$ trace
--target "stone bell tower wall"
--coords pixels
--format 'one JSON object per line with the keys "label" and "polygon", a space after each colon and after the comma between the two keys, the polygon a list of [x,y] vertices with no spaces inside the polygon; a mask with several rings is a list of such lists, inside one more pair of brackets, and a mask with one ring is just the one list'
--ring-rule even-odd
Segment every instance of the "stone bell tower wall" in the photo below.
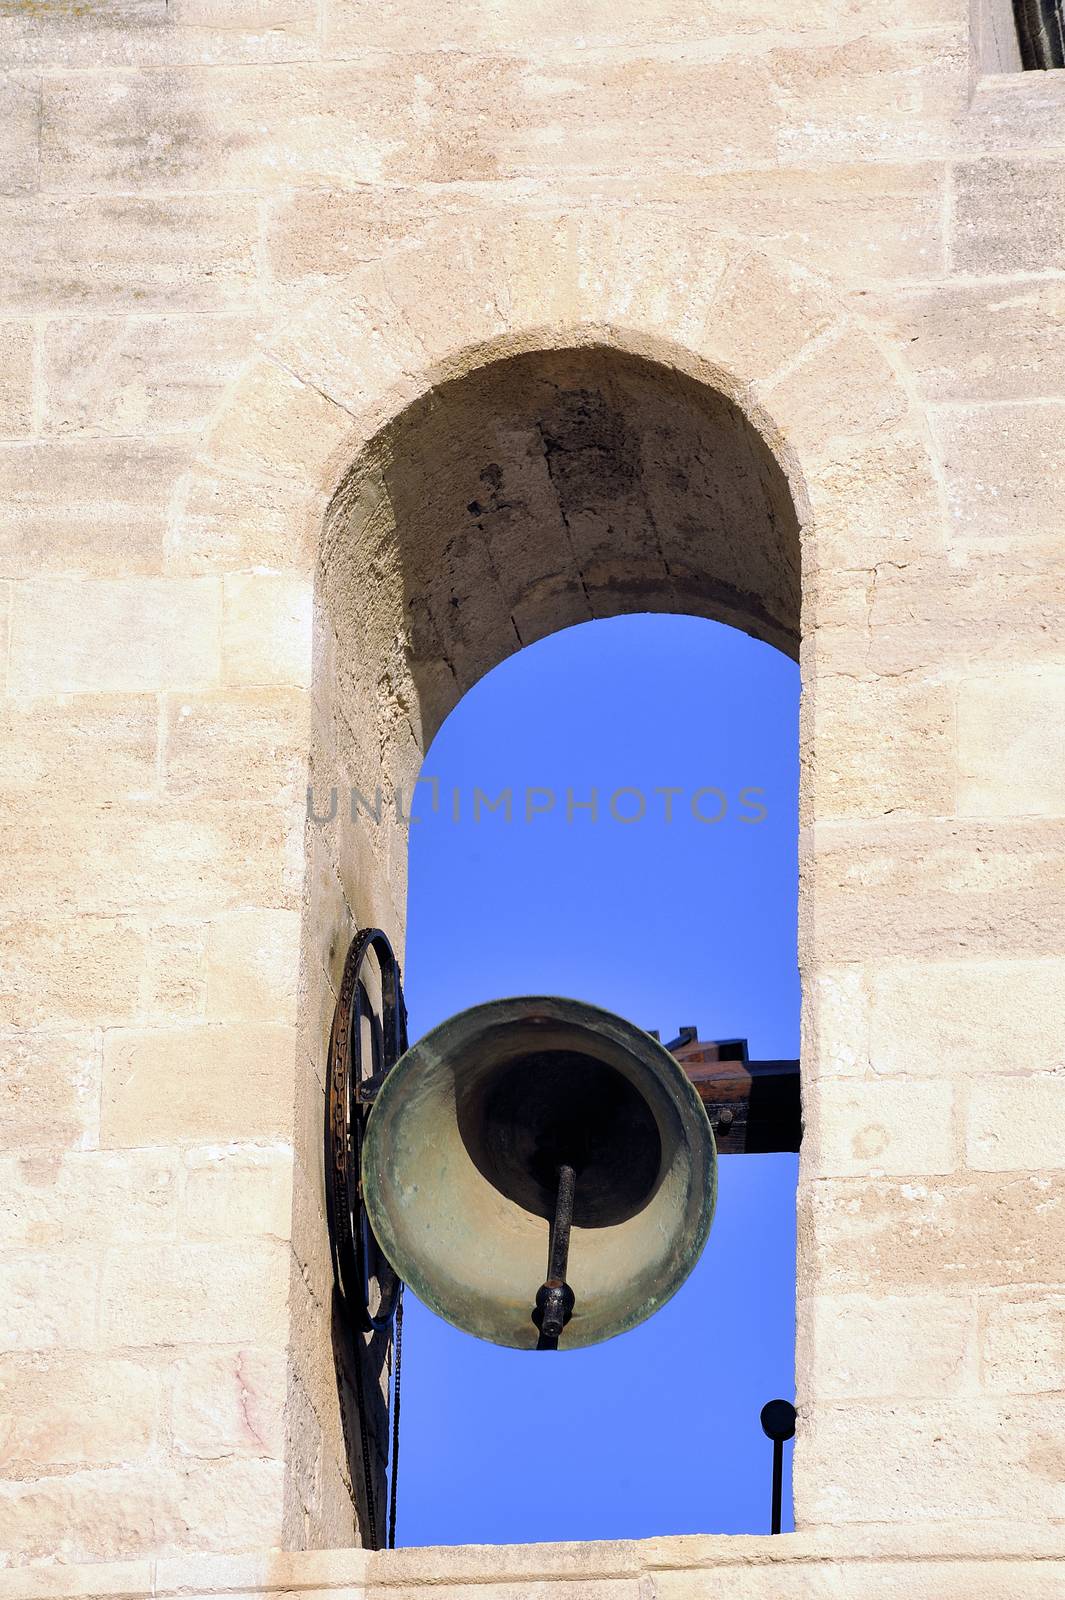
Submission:
{"label": "stone bell tower wall", "polygon": [[[1065,73],[986,73],[965,1],[554,6],[372,5],[353,0],[2,1],[0,369],[0,666],[5,854],[0,960],[4,1071],[0,1537],[11,1595],[245,1593],[422,1584],[698,1586],[749,1594],[1049,1593],[1065,1506],[1063,926]],[[402,936],[406,840],[391,810],[380,828],[306,825],[306,787],[408,787],[438,720],[479,673],[528,639],[591,614],[650,607],[723,617],[799,652],[804,677],[801,941],[804,1006],[795,1538],[518,1555],[316,1555],[357,1541],[336,1412],[318,1145],[324,1043],[344,949],[355,921]],[[502,364],[519,434],[543,424],[545,385],[591,396],[623,518],[598,507],[563,558],[557,524],[565,495],[544,454],[501,456]],[[523,518],[500,514],[489,466],[507,487],[524,460]],[[661,466],[685,452],[716,471],[671,485]],[[474,498],[495,517],[476,537],[461,517]],[[709,515],[710,480],[730,485],[727,507]]]}

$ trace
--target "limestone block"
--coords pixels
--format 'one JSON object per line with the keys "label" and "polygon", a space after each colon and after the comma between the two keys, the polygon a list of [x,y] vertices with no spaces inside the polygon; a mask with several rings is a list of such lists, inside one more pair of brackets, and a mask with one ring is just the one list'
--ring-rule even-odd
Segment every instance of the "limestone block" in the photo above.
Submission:
{"label": "limestone block", "polygon": [[935,679],[862,681],[819,672],[812,715],[804,809],[809,819],[882,816],[887,814],[943,816],[953,813],[955,789],[955,686]]}
{"label": "limestone block", "polygon": [[0,917],[0,1025],[10,1028],[39,1026],[75,1030],[119,1025],[137,1015],[144,955],[144,933],[127,919],[107,917],[44,917]]}
{"label": "limestone block", "polygon": [[1065,1283],[1060,1237],[1065,1215],[1065,1183],[1059,1173],[1031,1174],[1000,1178],[980,1177],[926,1180],[827,1180],[809,1185],[800,1202],[800,1268],[824,1291],[884,1292],[917,1290],[932,1293],[975,1287]]}
{"label": "limestone block", "polygon": [[299,965],[300,914],[295,911],[256,909],[225,913],[212,921],[208,942],[208,975],[207,1014],[209,1021],[255,1021],[294,1024],[296,1019],[296,994]]}
{"label": "limestone block", "polygon": [[143,1456],[155,1445],[161,1425],[161,1376],[156,1366],[117,1357],[104,1358],[51,1353],[0,1357],[0,1409],[5,1417],[0,1427],[0,1478],[35,1478],[49,1475],[49,1470],[127,1464]]}
{"label": "limestone block", "polygon": [[147,436],[199,431],[207,423],[224,390],[255,351],[256,321],[246,315],[219,314],[196,317],[132,317],[125,319],[53,319],[46,326],[43,346],[44,432],[125,436]]}
{"label": "limestone block", "polygon": [[222,94],[216,73],[199,67],[130,72],[119,77],[74,73],[45,79],[41,134],[41,182],[51,192],[125,193],[148,190],[261,190],[315,181],[344,188],[363,183],[495,176],[493,153],[495,122],[470,116],[475,91],[494,109],[500,102],[499,76],[513,77],[504,58],[488,72],[483,62],[451,55],[323,64],[291,62],[276,66],[226,68]]}
{"label": "limestone block", "polygon": [[961,814],[998,816],[1065,815],[1065,669],[1014,672],[993,677],[966,676],[958,685],[958,801]]}
{"label": "limestone block", "polygon": [[890,818],[880,823],[823,823],[800,846],[806,880],[816,882],[817,919],[800,930],[804,963],[809,957],[836,965],[851,961],[940,957],[946,952],[976,956],[1055,956],[1065,950],[1065,926],[1058,889],[1065,867],[1065,830],[1057,820],[1025,819],[999,824]]}
{"label": "limestone block", "polygon": [[819,1077],[846,1077],[866,1074],[870,1063],[867,983],[863,969],[855,966],[821,967],[803,974],[803,993],[801,1055],[804,1077],[810,1081]]}
{"label": "limestone block", "polygon": [[976,1339],[976,1310],[968,1298],[933,1295],[818,1295],[798,1308],[807,1355],[804,1394],[809,1402],[827,1399],[936,1398],[972,1392],[977,1388]]}
{"label": "limestone block", "polygon": [[944,248],[942,225],[943,168],[932,162],[865,163],[797,166],[703,176],[691,182],[682,196],[724,232],[746,242],[755,240],[814,270],[866,289],[869,280],[928,275],[940,269]]}
{"label": "limestone block", "polygon": [[975,408],[937,408],[932,415],[946,482],[950,515],[957,533],[969,537],[1049,535],[1060,529],[1065,512],[1065,488],[1061,477],[1065,464],[1065,403],[992,405]]}
{"label": "limestone block", "polygon": [[1065,170],[1060,158],[998,158],[961,162],[954,168],[954,203],[950,255],[954,271],[975,274],[1041,272],[1065,265]]}
{"label": "limestone block", "polygon": [[289,1267],[288,1246],[280,1242],[259,1240],[243,1241],[238,1252],[231,1242],[128,1247],[110,1252],[103,1266],[100,1281],[99,1341],[105,1346],[246,1343],[279,1346],[285,1338]]}
{"label": "limestone block", "polygon": [[284,1240],[290,1236],[292,1213],[292,1154],[290,1146],[280,1143],[265,1146],[210,1146],[188,1151],[185,1157],[185,1204],[183,1236],[191,1239],[240,1238],[268,1235]]}
{"label": "limestone block", "polygon": [[[1052,71],[1021,72],[1004,66],[994,71],[988,71],[976,80],[964,129],[965,146],[968,152],[1008,153],[1014,155],[1024,152],[1039,154],[1060,149],[1065,101],[1065,83]],[[1007,26],[1012,20],[1006,11]]]}
{"label": "limestone block", "polygon": [[889,335],[924,396],[930,400],[951,402],[1030,399],[1060,397],[1065,349],[1065,285],[1057,281],[1029,280],[1016,283],[971,286],[955,284],[927,289],[900,289],[861,296],[862,307]]}
{"label": "limestone block", "polygon": [[216,581],[208,578],[104,579],[86,582],[70,578],[29,581],[16,587],[13,600],[10,677],[11,693],[28,696],[83,692],[148,692],[164,689],[196,689],[210,686],[218,677],[221,598]]}
{"label": "limestone block", "polygon": [[0,17],[0,65],[78,66],[91,68],[188,62],[215,63],[298,58],[316,54],[317,12],[315,0],[164,0],[110,0],[103,6],[83,6],[79,0],[51,0],[30,12],[17,3],[6,7]]}
{"label": "limestone block", "polygon": [[978,1400],[968,1397],[955,1403],[818,1405],[805,1420],[803,1436],[803,1471],[798,1485],[797,1514],[810,1521],[840,1524],[870,1521],[888,1522],[910,1518],[917,1512],[930,1519],[997,1517],[1031,1520],[1059,1517],[1065,1496],[1060,1428],[1065,1418],[1065,1400]]}
{"label": "limestone block", "polygon": [[14,311],[38,311],[40,306],[114,310],[215,310],[252,303],[256,276],[257,212],[255,200],[244,196],[170,196],[155,199],[130,196],[69,198],[50,196],[0,200],[0,229],[8,243],[7,262],[0,292],[0,307]]}
{"label": "limestone block", "polygon": [[[952,667],[986,676],[992,664],[1051,662],[1060,667],[1060,638],[1065,627],[1065,569],[1059,536],[1045,533],[1034,536],[1010,535],[1008,564],[1003,559],[1001,538],[965,540],[955,531],[946,550],[937,524],[936,539],[941,549],[898,546],[868,574],[869,633],[863,636],[850,623],[820,627],[808,646],[831,670],[888,675],[927,670],[931,660],[944,672]],[[855,574],[819,569],[818,587],[827,586],[831,596],[855,581]],[[821,541],[815,536],[817,559],[821,561]]]}
{"label": "limestone block", "polygon": [[28,806],[52,802],[60,792],[66,802],[114,801],[148,792],[155,786],[158,733],[158,707],[153,695],[77,695],[31,701],[0,701],[0,791]]}
{"label": "limestone block", "polygon": [[225,473],[219,468],[209,474],[189,472],[176,487],[167,545],[167,564],[169,572],[190,574],[263,568],[306,573],[312,571],[327,501],[298,480],[251,478],[239,473]]}
{"label": "limestone block", "polygon": [[893,430],[905,419],[908,408],[906,395],[881,351],[868,336],[846,329],[831,343],[813,345],[777,382],[756,386],[756,393],[803,462],[821,459],[833,441],[859,435],[865,444],[869,436]]}
{"label": "limestone block", "polygon": [[183,800],[232,801],[290,806],[305,804],[309,702],[305,691],[291,688],[230,688],[206,694],[167,696],[164,703],[163,768],[166,790]]}
{"label": "limestone block", "polygon": [[223,581],[222,638],[222,668],[225,683],[239,686],[266,685],[310,687],[312,591],[311,579],[287,574],[227,574]]}
{"label": "limestone block", "polygon": [[30,1152],[39,1149],[58,1150],[90,1146],[96,1140],[101,1066],[100,1042],[93,1033],[26,1032],[0,1034],[0,1148],[6,1151]]}
{"label": "limestone block", "polygon": [[333,488],[340,467],[350,466],[353,419],[329,398],[282,367],[275,359],[262,359],[242,377],[223,416],[209,437],[210,458],[224,468],[315,482],[316,486]]}
{"label": "limestone block", "polygon": [[[939,491],[925,439],[899,428],[883,439],[850,438],[832,441],[816,463],[805,463],[813,520],[806,544],[807,558],[817,578],[813,599],[818,623],[830,624],[836,620],[832,607],[842,589],[845,598],[860,573],[870,609],[869,621],[881,622],[877,597],[885,575],[896,562],[907,590],[914,579],[905,575],[917,556],[942,549],[945,541],[944,515]],[[867,640],[855,631],[851,646],[857,650],[866,650]],[[853,610],[849,607],[842,613],[847,626],[853,628]]]}
{"label": "limestone block", "polygon": [[[391,253],[398,247],[418,248],[431,224],[435,213],[424,198],[410,192],[373,188],[347,189],[304,187],[268,198],[267,206],[266,249],[273,284],[294,284],[306,279],[345,276]],[[469,213],[469,196],[463,196],[463,206]]]}
{"label": "limestone block", "polygon": [[13,195],[37,189],[39,184],[38,167],[38,141],[41,112],[41,95],[40,80],[27,75],[6,74],[0,77],[0,194]]}
{"label": "limestone block", "polygon": [[981,1344],[981,1376],[984,1389],[996,1394],[1019,1394],[1058,1391],[1065,1387],[1065,1295],[1044,1295],[1032,1293],[1022,1298],[1011,1295],[991,1302],[984,1311]]}
{"label": "limestone block", "polygon": [[207,979],[206,947],[208,926],[203,920],[190,919],[181,921],[151,923],[146,929],[146,968],[142,990],[142,1013],[146,1021],[154,1023],[198,1021],[205,1016]]}
{"label": "limestone block", "polygon": [[[603,6],[589,6],[576,13],[556,0],[538,0],[514,12],[500,6],[485,7],[474,0],[447,0],[427,16],[416,0],[394,0],[384,8],[369,0],[331,0],[327,15],[326,48],[330,54],[344,56],[369,47],[415,52],[428,48],[522,51],[539,55],[579,43],[587,47],[689,44],[765,32],[815,33],[829,28],[844,36],[877,29],[859,0],[814,0],[798,14],[785,0],[766,0],[738,9],[728,0],[656,0],[630,16]],[[892,27],[901,30],[958,22],[955,0],[906,0],[892,11]]]}
{"label": "limestone block", "polygon": [[885,1079],[869,1082],[850,1079],[824,1079],[808,1085],[803,1096],[804,1134],[803,1162],[820,1177],[949,1174],[957,1166],[953,1122],[954,1087],[949,1081]]}
{"label": "limestone block", "polygon": [[293,1030],[277,1025],[237,1024],[156,1029],[113,1029],[105,1038],[100,1142],[108,1149],[148,1143],[184,1143],[228,1139],[269,1139],[289,1132],[293,1062]]}
{"label": "limestone block", "polygon": [[782,112],[777,140],[778,156],[782,163],[904,159],[945,154],[953,148],[955,129],[967,105],[969,81],[968,44],[960,33],[952,41],[934,29],[924,36],[877,39],[867,36],[851,40],[786,43],[768,53],[768,67]]}
{"label": "limestone block", "polygon": [[81,574],[104,577],[160,574],[163,566],[167,498],[186,458],[184,449],[125,440],[117,442],[56,442],[0,447],[0,500],[4,514],[0,548],[0,568],[9,578],[33,577],[39,574]]}
{"label": "limestone block", "polygon": [[0,1257],[0,1301],[4,1306],[3,1326],[0,1330],[0,1348],[6,1351],[91,1348],[94,1342],[99,1263],[89,1254],[47,1248],[44,1252],[4,1252]]}
{"label": "limestone block", "polygon": [[4,1158],[0,1163],[0,1232],[9,1247],[36,1250],[171,1238],[175,1235],[179,1218],[181,1171],[173,1151],[83,1151],[55,1154],[43,1152]]}
{"label": "limestone block", "polygon": [[190,1463],[183,1469],[138,1466],[89,1469],[60,1477],[0,1487],[0,1547],[16,1552],[18,1562],[90,1562],[134,1556],[174,1555],[185,1549],[238,1550],[275,1547],[279,1543],[282,1464],[252,1457]]}
{"label": "limestone block", "polygon": [[921,1072],[922,1077],[941,1073],[950,1076],[1050,1070],[1063,1060],[1059,1020],[1065,1007],[1065,960],[1050,958],[1042,960],[932,961],[902,965],[875,962],[867,975],[869,1062],[878,1074]]}
{"label": "limestone block", "polygon": [[0,322],[0,437],[16,438],[31,433],[33,426],[33,368],[34,328],[30,322]]}
{"label": "limestone block", "polygon": [[0,693],[6,694],[8,689],[8,669],[10,626],[11,592],[13,585],[7,580],[0,580]]}
{"label": "limestone block", "polygon": [[720,360],[738,384],[745,385],[756,379],[768,379],[791,363],[805,345],[830,328],[836,310],[810,283],[797,274],[786,276],[763,256],[746,255],[725,274],[707,317],[707,324],[696,345],[700,352]]}
{"label": "limestone block", "polygon": [[[595,58],[576,48],[556,62],[513,63],[501,56],[492,65],[496,103],[507,110],[470,148],[449,150],[436,175],[536,179],[556,185],[567,178],[663,172],[727,171],[774,158],[780,115],[764,65],[758,55],[737,53],[721,58],[679,55],[664,62],[651,56],[605,53]],[[466,93],[484,93],[484,87],[471,80]]]}
{"label": "limestone block", "polygon": [[0,851],[19,849],[20,877],[0,881],[0,912],[75,913],[102,914],[139,911],[154,917],[203,918],[224,907],[248,904],[296,905],[299,889],[297,855],[300,839],[293,841],[288,816],[277,807],[228,805],[223,801],[172,804],[149,797],[136,803],[92,805],[72,810],[56,800],[31,811],[9,804],[0,819]]}
{"label": "limestone block", "polygon": [[286,1359],[283,1351],[250,1346],[233,1349],[184,1352],[174,1374],[172,1425],[175,1449],[182,1455],[216,1459],[237,1456],[281,1457],[283,1445],[283,1421],[285,1409]]}
{"label": "limestone block", "polygon": [[983,1079],[969,1086],[966,1120],[966,1151],[968,1163],[975,1171],[1017,1171],[1065,1167],[1065,1068],[1052,1074]]}

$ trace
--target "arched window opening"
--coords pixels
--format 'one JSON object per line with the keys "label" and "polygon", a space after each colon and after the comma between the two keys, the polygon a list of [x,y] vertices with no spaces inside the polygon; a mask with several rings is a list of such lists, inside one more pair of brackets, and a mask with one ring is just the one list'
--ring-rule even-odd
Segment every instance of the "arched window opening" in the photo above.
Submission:
{"label": "arched window opening", "polygon": [[[646,824],[640,807],[684,810],[665,827],[641,912],[625,898],[612,920],[627,927],[626,962],[612,958],[613,984],[575,970],[572,929],[587,915],[587,879],[576,868],[556,881],[552,928],[540,941],[536,964],[478,917],[468,884],[454,887],[447,944],[465,952],[439,1005],[427,987],[434,956],[404,950],[410,838],[421,829],[408,816],[434,801],[422,759],[450,713],[475,685],[490,698],[506,675],[488,676],[511,656],[517,674],[586,635],[603,650],[628,627],[691,629],[750,653],[739,676],[697,662],[685,675],[675,639],[647,660],[646,690],[639,681],[584,727],[589,752],[594,727],[673,728],[674,756],[704,757],[698,729],[728,702],[725,680],[757,677],[765,661],[791,676],[784,698],[794,716],[800,604],[800,528],[792,490],[771,445],[772,423],[738,404],[741,392],[724,374],[693,375],[680,352],[662,350],[657,360],[600,342],[582,343],[491,360],[431,389],[378,432],[354,463],[328,509],[318,575],[310,782],[318,807],[311,819],[304,954],[310,1066],[327,1052],[332,1001],[354,929],[383,928],[403,962],[405,985],[416,1006],[411,1038],[462,1006],[465,976],[478,970],[478,941],[490,940],[502,964],[483,998],[551,990],[599,1002],[669,1041],[675,1028],[692,1022],[709,1036],[747,1037],[759,1055],[795,1056],[796,1047],[759,1038],[764,998],[758,960],[733,965],[744,979],[714,988],[713,1018],[691,987],[666,993],[646,986],[691,910],[692,872],[682,852],[670,865],[671,841],[736,829],[736,839],[759,835],[757,782],[735,775],[728,791],[692,766],[683,796],[641,793],[675,786],[662,752],[638,773],[611,778],[580,862],[587,865],[609,833],[631,838]],[[676,1419],[687,1407],[683,1383],[652,1354],[638,1366],[645,1393],[613,1404],[630,1417],[630,1451],[661,1480]],[[683,1528],[740,1528],[746,1514],[723,1501],[735,1472],[722,1476],[716,1509],[709,1494],[643,1509],[635,1478],[618,1484],[615,1516],[598,1526],[621,1536]],[[351,1408],[337,1397],[337,1373],[300,1361],[292,1375],[325,1425],[319,1471],[331,1504],[339,1507],[353,1482]],[[565,1524],[555,1520],[480,1524],[457,1518],[400,1530],[400,1539],[585,1537],[593,1524]],[[764,953],[766,929],[745,922],[754,903],[740,888],[708,902],[703,921],[734,955],[745,940]],[[590,796],[560,773],[548,827],[561,823],[577,841]],[[383,1505],[386,1442],[377,1405],[363,1476]],[[794,1002],[794,816],[786,834],[792,867],[781,881]],[[700,1344],[682,1292],[633,1341],[676,1321]],[[736,1327],[739,1284],[714,1284],[714,1317]],[[577,708],[586,661],[552,695],[556,708]],[[323,1320],[331,1289],[324,1270],[309,1287],[311,1317]],[[377,1342],[370,1382],[383,1399],[388,1352]],[[765,1251],[747,1231],[743,1272],[759,1274]],[[625,881],[625,868],[601,868],[600,904]],[[761,1459],[768,1503],[769,1448],[755,1422],[749,1443]],[[708,1369],[698,1381],[734,1396],[733,1374]],[[488,803],[499,795],[485,772],[479,830],[486,837]],[[786,1345],[790,1372],[793,1251],[789,1250]],[[793,725],[779,747],[792,764],[792,814],[797,742]],[[509,926],[523,917],[523,890],[507,892]],[[747,1331],[749,1346],[783,1325],[776,1316]],[[546,804],[522,791],[520,826]],[[715,1442],[734,1463],[739,1444],[719,1428]],[[630,1346],[628,1336],[603,1347],[607,1366]],[[455,1452],[443,1442],[438,1471],[455,1473]],[[735,728],[756,726],[749,706],[731,713]],[[786,1181],[788,1230],[792,1228],[793,1163]],[[630,656],[622,649],[611,677],[619,685]],[[574,1440],[571,1463],[577,1471],[587,1440]],[[788,803],[781,800],[766,836],[783,822]],[[751,846],[737,844],[724,858],[734,865]],[[533,725],[532,709],[507,726]],[[306,1166],[320,1160],[307,1138]],[[746,1157],[752,1184],[760,1157]],[[309,1098],[322,1095],[319,1068]],[[524,787],[552,788],[531,775]],[[457,1372],[443,1381],[462,1392]]]}

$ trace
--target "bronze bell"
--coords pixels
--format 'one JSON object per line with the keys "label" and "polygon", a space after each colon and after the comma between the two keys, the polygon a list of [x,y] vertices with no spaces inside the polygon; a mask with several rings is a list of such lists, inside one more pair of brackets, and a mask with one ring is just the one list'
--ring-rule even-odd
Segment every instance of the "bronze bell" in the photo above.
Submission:
{"label": "bronze bell", "polygon": [[716,1149],[704,1106],[674,1057],[656,1039],[614,1014],[568,998],[534,997],[496,1000],[452,1016],[405,1052],[383,1080],[369,1115],[362,1160],[363,1199],[375,1236],[394,1270],[434,1312],[474,1336],[515,1348],[575,1348],[604,1340],[640,1324],[672,1296],[692,1271],[709,1233],[716,1195]]}

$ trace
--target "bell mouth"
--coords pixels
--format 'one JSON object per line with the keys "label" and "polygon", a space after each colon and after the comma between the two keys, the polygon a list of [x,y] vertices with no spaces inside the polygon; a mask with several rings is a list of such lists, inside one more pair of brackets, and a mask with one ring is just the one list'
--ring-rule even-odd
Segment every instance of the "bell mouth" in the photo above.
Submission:
{"label": "bell mouth", "polygon": [[533,1215],[552,1221],[561,1165],[573,1166],[576,1176],[573,1224],[586,1229],[620,1225],[643,1209],[655,1193],[662,1175],[662,1139],[652,1108],[631,1081],[609,1064],[575,1048],[529,1049],[527,1042],[516,1045],[509,1059],[497,1059],[490,1036],[483,1041],[493,1063],[480,1071],[474,1063],[456,1081],[456,1113],[459,1132],[466,1150],[479,1172],[501,1195]]}
{"label": "bell mouth", "polygon": [[374,1234],[392,1267],[431,1310],[474,1336],[517,1349],[538,1348],[533,1310],[544,1275],[562,1164],[576,1169],[575,1207],[565,1279],[576,1300],[557,1348],[574,1350],[623,1333],[648,1318],[674,1294],[694,1267],[710,1230],[716,1190],[716,1151],[706,1111],[678,1062],[652,1037],[616,1015],[568,998],[535,996],[492,1001],[453,1016],[412,1045],[385,1077],[369,1114],[362,1158],[363,1197]]}

